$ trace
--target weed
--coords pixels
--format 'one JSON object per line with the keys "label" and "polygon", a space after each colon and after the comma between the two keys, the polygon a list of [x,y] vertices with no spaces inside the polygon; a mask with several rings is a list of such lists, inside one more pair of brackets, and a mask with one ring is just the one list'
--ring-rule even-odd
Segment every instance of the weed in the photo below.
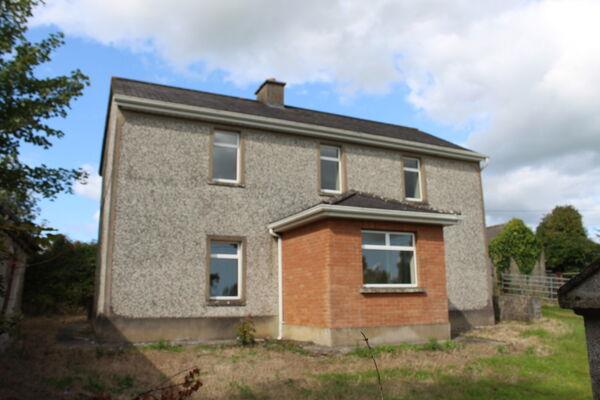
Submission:
{"label": "weed", "polygon": [[240,322],[237,327],[237,340],[240,345],[245,346],[255,345],[255,337],[256,329],[253,321],[251,317],[247,317]]}
{"label": "weed", "polygon": [[256,395],[253,391],[248,385],[240,384],[238,386],[239,394],[242,399],[249,399],[247,400],[253,399],[257,399]]}
{"label": "weed", "polygon": [[135,383],[135,379],[129,374],[125,375],[120,375],[114,374],[112,378],[114,385],[111,391],[116,394],[120,394],[129,389],[133,388]]}
{"label": "weed", "polygon": [[91,375],[87,377],[83,386],[84,390],[91,392],[95,394],[102,393],[106,391],[106,386],[101,382],[97,376]]}
{"label": "weed", "polygon": [[508,347],[505,345],[498,345],[496,349],[498,354],[508,354]]}

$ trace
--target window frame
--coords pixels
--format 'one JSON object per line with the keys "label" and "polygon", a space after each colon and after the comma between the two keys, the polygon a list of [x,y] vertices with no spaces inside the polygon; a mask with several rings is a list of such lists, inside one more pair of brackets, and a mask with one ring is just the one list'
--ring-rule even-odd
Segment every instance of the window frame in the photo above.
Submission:
{"label": "window frame", "polygon": [[[320,193],[326,195],[338,195],[343,193],[344,187],[344,177],[345,177],[343,165],[343,148],[341,145],[329,143],[319,143],[318,150],[319,179],[318,186]],[[338,163],[338,172],[339,190],[325,189],[323,187],[323,171],[321,167],[321,160],[329,161],[333,161]],[[321,149],[324,147],[336,148],[338,151],[338,157],[336,158],[321,155]]]}
{"label": "window frame", "polygon": [[[246,244],[245,239],[240,237],[220,236],[209,236],[207,239],[207,270],[206,274],[207,284],[207,294],[206,296],[209,304],[236,305],[243,305],[245,288],[244,270],[245,262],[245,248]],[[212,258],[223,259],[237,259],[237,264],[238,292],[237,296],[211,296],[210,277],[212,266]],[[216,253],[214,258],[211,247],[212,242],[233,243],[237,244],[237,255]]]}
{"label": "window frame", "polygon": [[[418,288],[418,272],[416,240],[416,235],[414,232],[396,231],[361,230],[361,258],[363,250],[381,250],[404,251],[412,251],[414,263],[410,275],[414,277],[414,282],[409,284],[401,283],[388,283],[384,284],[378,283],[364,283],[364,270],[363,273],[363,287],[368,288]],[[385,234],[385,245],[376,245],[362,244],[362,237],[363,233],[368,233]],[[412,246],[400,246],[390,245],[390,235],[394,235],[403,234],[412,236]]]}
{"label": "window frame", "polygon": [[[403,157],[402,161],[403,171],[404,193],[405,200],[417,202],[422,202],[424,199],[424,191],[422,177],[422,166],[421,159],[416,157]],[[408,197],[406,193],[406,172],[415,172],[418,174],[419,192],[419,197]],[[407,167],[406,164],[406,160],[413,160],[417,162],[418,166],[417,168]]]}
{"label": "window frame", "polygon": [[[242,136],[241,132],[236,130],[217,127],[212,130],[210,153],[210,182],[225,185],[242,185],[242,170],[241,166],[242,160]],[[236,179],[234,180],[214,177],[215,153],[214,151],[215,146],[225,148],[236,148]],[[223,143],[216,143],[216,133],[223,133],[236,135],[237,139],[237,144],[235,145]]]}

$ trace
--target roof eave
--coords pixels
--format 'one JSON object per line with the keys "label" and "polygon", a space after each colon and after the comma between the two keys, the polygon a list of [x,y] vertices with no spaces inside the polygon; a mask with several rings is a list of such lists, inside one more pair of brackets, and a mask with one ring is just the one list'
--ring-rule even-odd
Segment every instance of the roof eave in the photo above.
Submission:
{"label": "roof eave", "polygon": [[487,156],[473,151],[428,144],[366,133],[297,122],[249,114],[161,101],[114,93],[111,97],[119,107],[123,109],[170,116],[203,120],[220,123],[234,124],[253,128],[273,130],[282,132],[314,137],[331,140],[335,140],[420,153],[467,161],[480,162],[486,160]]}
{"label": "roof eave", "polygon": [[320,204],[270,224],[266,227],[276,233],[281,233],[326,218],[358,219],[363,220],[396,222],[413,223],[448,226],[457,224],[462,218],[460,215],[452,214],[423,212],[381,209],[332,205],[324,204]]}

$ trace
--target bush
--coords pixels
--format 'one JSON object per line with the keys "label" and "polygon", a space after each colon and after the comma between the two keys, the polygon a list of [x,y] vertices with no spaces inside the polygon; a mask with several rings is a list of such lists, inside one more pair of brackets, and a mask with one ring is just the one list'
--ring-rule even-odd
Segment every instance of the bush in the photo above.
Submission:
{"label": "bush", "polygon": [[240,322],[237,327],[237,340],[240,345],[245,346],[250,346],[255,344],[255,335],[256,331],[254,323],[251,317],[247,317]]}
{"label": "bush", "polygon": [[26,273],[23,297],[23,310],[28,314],[74,313],[91,307],[94,293],[94,278],[96,265],[97,249],[96,243],[72,242],[63,235],[55,235],[50,240],[50,244],[38,254],[30,258]]}
{"label": "bush", "polygon": [[509,270],[511,260],[515,261],[521,273],[529,275],[532,271],[541,254],[541,245],[533,232],[526,226],[522,220],[515,218],[508,222],[502,230],[489,244],[489,255],[494,265],[500,273]]}

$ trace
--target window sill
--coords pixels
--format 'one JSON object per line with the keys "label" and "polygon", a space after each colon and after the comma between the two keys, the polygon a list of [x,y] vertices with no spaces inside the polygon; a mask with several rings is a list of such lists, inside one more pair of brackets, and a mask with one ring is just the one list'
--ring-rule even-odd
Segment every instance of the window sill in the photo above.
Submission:
{"label": "window sill", "polygon": [[223,186],[232,187],[245,188],[245,185],[241,183],[227,182],[223,182],[219,181],[209,180],[208,183],[210,185]]}
{"label": "window sill", "polygon": [[240,299],[232,300],[226,300],[210,299],[207,301],[207,305],[212,307],[229,306],[245,306],[245,301]]}
{"label": "window sill", "polygon": [[391,293],[411,293],[426,294],[425,288],[419,287],[370,287],[364,286],[360,288],[360,293],[365,294]]}
{"label": "window sill", "polygon": [[342,192],[326,192],[320,191],[319,194],[319,196],[324,196],[333,197],[338,196],[342,194]]}
{"label": "window sill", "polygon": [[423,199],[405,198],[405,201],[411,203],[426,205],[428,205],[428,203]]}

